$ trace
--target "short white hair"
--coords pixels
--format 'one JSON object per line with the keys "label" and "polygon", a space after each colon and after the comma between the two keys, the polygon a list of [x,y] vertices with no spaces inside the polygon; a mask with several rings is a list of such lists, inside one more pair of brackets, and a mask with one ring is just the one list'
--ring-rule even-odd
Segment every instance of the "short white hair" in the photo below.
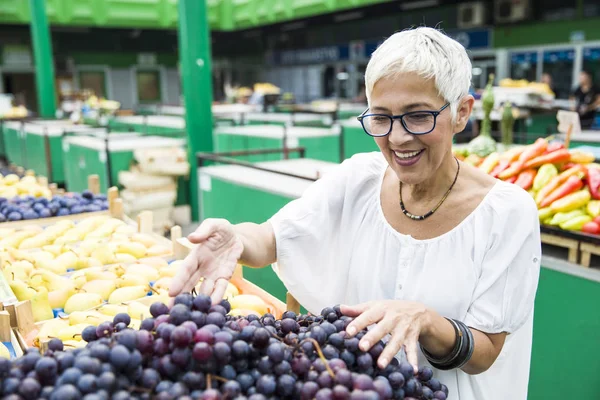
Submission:
{"label": "short white hair", "polygon": [[426,27],[419,27],[398,32],[389,37],[374,51],[367,66],[365,74],[365,83],[367,100],[371,105],[371,94],[376,83],[381,79],[393,77],[402,73],[415,73],[425,79],[433,79],[437,90],[440,96],[450,103],[450,108],[453,120],[455,120],[459,101],[468,94],[471,85],[472,69],[471,63],[465,48],[459,43],[437,29]]}

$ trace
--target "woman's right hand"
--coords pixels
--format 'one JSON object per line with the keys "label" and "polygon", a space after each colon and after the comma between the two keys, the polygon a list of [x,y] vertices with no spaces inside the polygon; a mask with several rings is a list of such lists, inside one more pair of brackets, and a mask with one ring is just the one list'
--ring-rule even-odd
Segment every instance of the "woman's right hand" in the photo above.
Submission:
{"label": "woman's right hand", "polygon": [[244,248],[242,241],[236,232],[232,224],[223,219],[206,219],[193,233],[188,236],[189,241],[197,245],[184,260],[171,284],[169,295],[174,297],[181,293],[191,292],[200,280],[204,278],[200,288],[201,293],[211,296],[213,303],[218,303],[223,297]]}

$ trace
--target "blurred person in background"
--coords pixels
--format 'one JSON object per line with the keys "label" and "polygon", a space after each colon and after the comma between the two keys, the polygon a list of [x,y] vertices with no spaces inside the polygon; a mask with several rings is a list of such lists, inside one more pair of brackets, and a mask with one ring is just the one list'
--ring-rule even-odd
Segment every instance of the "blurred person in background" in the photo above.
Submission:
{"label": "blurred person in background", "polygon": [[555,88],[551,74],[547,72],[544,72],[541,77],[541,83],[543,83],[547,84],[549,88],[552,92],[556,94]]}
{"label": "blurred person in background", "polygon": [[591,129],[594,123],[597,111],[600,106],[600,88],[592,81],[592,74],[588,71],[583,70],[580,74],[579,79],[579,85],[575,90],[570,99],[571,101],[575,101],[575,107],[571,110],[578,112],[582,129]]}

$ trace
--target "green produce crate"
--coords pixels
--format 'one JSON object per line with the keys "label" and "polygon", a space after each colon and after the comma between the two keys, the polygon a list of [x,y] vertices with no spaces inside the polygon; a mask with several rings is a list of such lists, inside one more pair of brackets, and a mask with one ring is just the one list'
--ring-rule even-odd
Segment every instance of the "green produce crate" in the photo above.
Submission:
{"label": "green produce crate", "polygon": [[25,148],[24,143],[23,122],[19,121],[4,121],[2,127],[2,134],[4,142],[4,151],[8,162],[25,168]]}
{"label": "green produce crate", "polygon": [[109,127],[114,130],[125,131],[133,131],[138,132],[144,135],[154,135],[171,137],[172,136],[185,136],[185,118],[177,116],[150,115],[144,116],[137,115],[135,116],[116,117],[109,122]]}
{"label": "green produce crate", "polygon": [[[289,126],[259,125],[241,126],[220,127],[214,130],[215,152],[246,151],[279,148],[283,148],[286,142],[288,148],[302,147],[306,149],[305,157],[324,161],[340,162],[340,150],[339,125],[331,128],[320,128]],[[251,155],[239,157],[239,159],[251,162],[278,160],[283,158],[283,153],[271,154]],[[291,158],[298,156],[290,154]]]}
{"label": "green produce crate", "polygon": [[349,158],[358,153],[377,151],[379,150],[374,138],[368,135],[363,129],[359,121],[355,118],[351,118],[340,122],[343,139],[343,149],[344,159]]}
{"label": "green produce crate", "polygon": [[63,136],[69,133],[90,135],[106,133],[105,129],[97,129],[87,125],[75,125],[71,122],[67,120],[37,120],[23,124],[25,158],[25,168],[33,170],[39,176],[46,176],[50,182],[59,183],[64,183],[64,173],[62,143]]}
{"label": "green produce crate", "polygon": [[186,145],[186,140],[153,136],[142,136],[138,134],[117,133],[94,137],[72,136],[66,137],[63,141],[63,147],[65,166],[65,182],[68,190],[78,192],[86,189],[88,176],[96,173],[99,177],[101,192],[106,193],[110,185],[117,185],[119,171],[129,170],[131,164],[134,159],[133,150],[147,148],[160,148]]}
{"label": "green produce crate", "polygon": [[[201,220],[208,218],[227,218],[231,223],[251,222],[260,223],[264,222],[290,201],[301,196],[312,181],[271,172],[258,170],[249,167],[233,165],[217,165],[199,168],[198,172],[200,188],[200,212]],[[314,179],[338,164],[310,159],[285,160],[262,162],[256,165],[278,171],[300,175]],[[243,276],[281,300],[285,301],[286,289],[271,268],[258,269],[246,268]]]}
{"label": "green produce crate", "polygon": [[290,126],[288,125],[307,127],[330,127],[334,122],[331,114],[303,113],[254,113],[250,112],[243,115],[242,124],[251,125],[269,125]]}

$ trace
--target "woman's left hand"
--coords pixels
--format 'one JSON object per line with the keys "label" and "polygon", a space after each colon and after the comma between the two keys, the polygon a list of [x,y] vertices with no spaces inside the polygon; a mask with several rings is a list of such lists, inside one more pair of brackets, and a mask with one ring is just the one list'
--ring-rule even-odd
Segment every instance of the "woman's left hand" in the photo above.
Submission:
{"label": "woman's left hand", "polygon": [[384,350],[377,361],[379,368],[385,368],[404,345],[408,361],[415,369],[415,373],[418,369],[418,343],[421,333],[428,328],[429,318],[429,309],[422,304],[408,301],[387,300],[363,303],[355,306],[341,306],[342,314],[355,318],[346,329],[347,334],[351,337],[372,324],[377,324],[361,338],[359,345],[360,349],[365,352],[390,333],[391,337]]}

